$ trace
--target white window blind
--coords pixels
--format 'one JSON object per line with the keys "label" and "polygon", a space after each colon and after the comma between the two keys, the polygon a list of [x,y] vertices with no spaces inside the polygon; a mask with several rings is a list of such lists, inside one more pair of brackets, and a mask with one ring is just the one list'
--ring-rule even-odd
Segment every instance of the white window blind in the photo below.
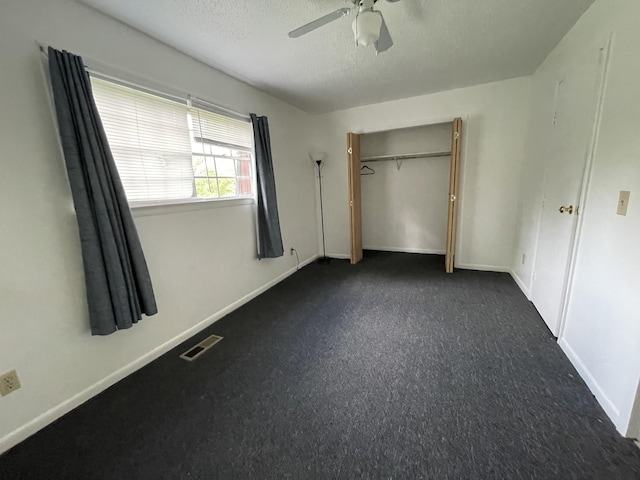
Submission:
{"label": "white window blind", "polygon": [[93,77],[92,82],[94,96],[119,173],[128,198],[132,203],[188,198],[193,196],[192,148],[187,118],[189,109],[186,105]]}
{"label": "white window blind", "polygon": [[194,133],[196,138],[208,139],[214,141],[219,144],[225,144],[237,148],[244,148],[250,150],[253,148],[253,137],[252,128],[249,122],[209,111],[202,108],[197,108],[198,104],[196,102],[191,110],[194,121]]}
{"label": "white window blind", "polygon": [[253,134],[251,124],[247,121],[193,107],[183,103],[98,78],[91,77],[93,93],[120,176],[130,204],[170,203],[222,198],[253,197]]}

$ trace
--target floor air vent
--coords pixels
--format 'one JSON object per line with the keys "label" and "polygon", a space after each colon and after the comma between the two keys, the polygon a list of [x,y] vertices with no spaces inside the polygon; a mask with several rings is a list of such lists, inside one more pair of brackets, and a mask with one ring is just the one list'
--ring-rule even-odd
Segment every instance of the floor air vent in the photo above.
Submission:
{"label": "floor air vent", "polygon": [[179,357],[188,361],[192,361],[199,357],[203,353],[218,342],[223,339],[223,337],[212,335],[203,340],[193,347],[181,355]]}

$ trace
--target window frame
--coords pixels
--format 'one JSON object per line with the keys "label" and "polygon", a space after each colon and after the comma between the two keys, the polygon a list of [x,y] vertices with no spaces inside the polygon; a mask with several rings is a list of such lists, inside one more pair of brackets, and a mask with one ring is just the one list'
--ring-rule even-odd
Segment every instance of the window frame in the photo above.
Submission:
{"label": "window frame", "polygon": [[[90,70],[90,77],[125,87],[145,94],[172,101],[185,104],[188,110],[187,119],[192,147],[192,170],[193,168],[193,158],[197,156],[216,158],[233,158],[236,171],[235,177],[216,176],[207,178],[221,179],[226,178],[237,180],[249,178],[251,185],[251,195],[220,196],[216,197],[192,197],[176,199],[134,200],[126,199],[132,212],[136,211],[134,216],[144,216],[181,211],[198,210],[210,207],[221,207],[256,204],[257,195],[257,170],[255,152],[255,139],[250,117],[234,112],[223,107],[216,108],[215,104],[201,100],[197,100],[197,106],[193,104],[191,95],[179,96],[117,78]],[[217,141],[207,138],[197,137],[191,110],[200,110],[248,123],[251,141],[251,148]],[[234,156],[215,155],[195,152],[193,146],[196,142],[211,144],[232,150],[243,151],[249,153],[250,173],[249,177],[238,175],[237,164],[239,159]],[[193,191],[196,192],[196,179],[205,177],[198,176],[193,169]]]}

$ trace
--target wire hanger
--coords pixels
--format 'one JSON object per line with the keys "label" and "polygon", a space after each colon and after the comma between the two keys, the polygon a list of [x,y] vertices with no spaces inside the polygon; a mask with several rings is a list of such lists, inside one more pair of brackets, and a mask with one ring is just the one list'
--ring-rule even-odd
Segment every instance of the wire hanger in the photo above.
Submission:
{"label": "wire hanger", "polygon": [[[371,175],[375,174],[375,170],[370,167],[366,165],[365,165],[361,167],[361,174],[362,176],[367,175]],[[366,173],[363,173],[364,172]]]}

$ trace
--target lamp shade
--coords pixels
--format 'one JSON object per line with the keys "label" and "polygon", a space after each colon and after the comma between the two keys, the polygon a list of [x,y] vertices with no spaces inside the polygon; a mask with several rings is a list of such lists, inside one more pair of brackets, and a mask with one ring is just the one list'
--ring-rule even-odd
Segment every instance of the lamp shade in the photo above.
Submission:
{"label": "lamp shade", "polygon": [[357,44],[360,45],[368,46],[376,42],[380,35],[380,31],[382,24],[382,17],[377,12],[369,11],[365,11],[359,13],[352,25]]}
{"label": "lamp shade", "polygon": [[321,162],[325,159],[326,155],[326,152],[320,151],[312,151],[310,154],[311,159],[315,162]]}

